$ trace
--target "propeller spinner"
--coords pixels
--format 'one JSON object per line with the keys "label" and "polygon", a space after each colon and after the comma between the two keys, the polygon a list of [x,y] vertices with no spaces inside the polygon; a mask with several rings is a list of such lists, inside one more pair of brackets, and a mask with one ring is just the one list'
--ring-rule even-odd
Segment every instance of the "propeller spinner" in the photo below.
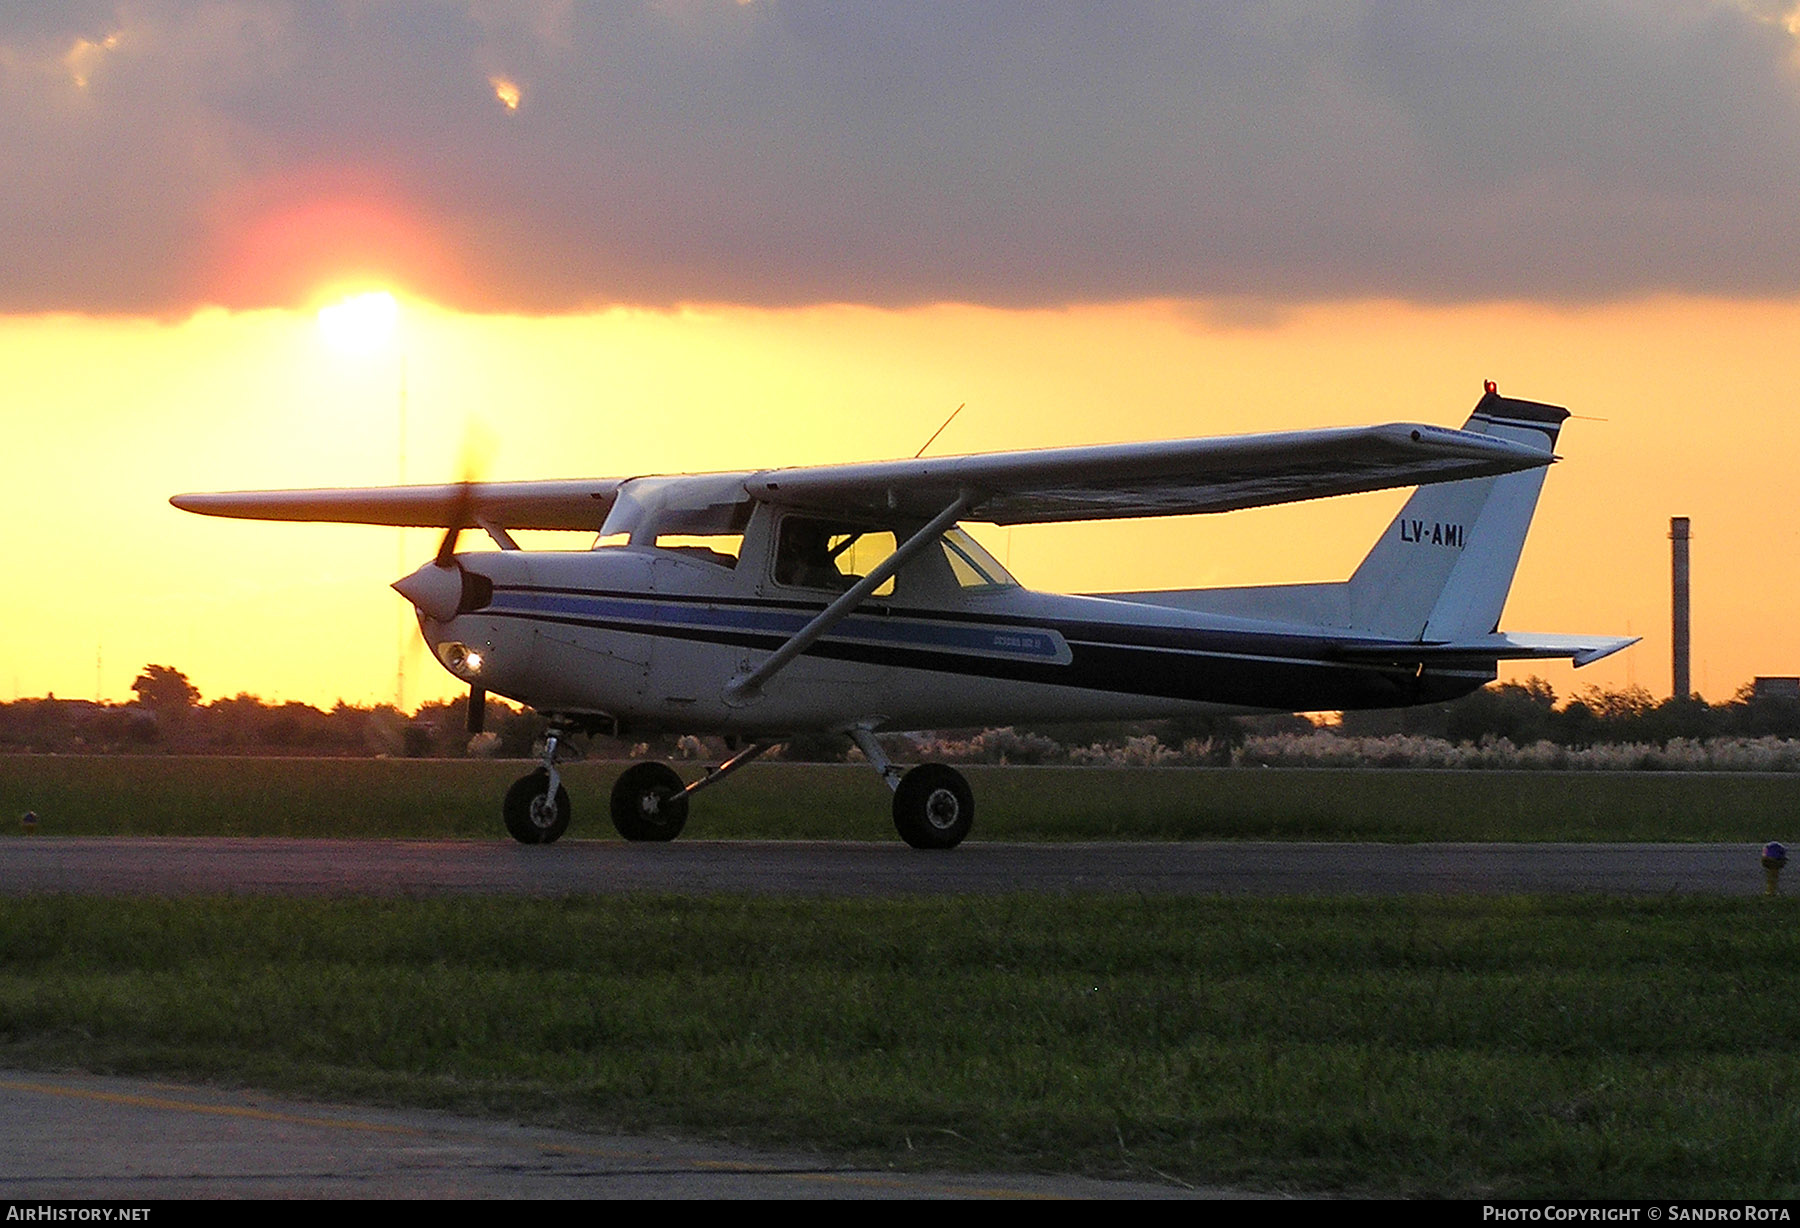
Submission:
{"label": "propeller spinner", "polygon": [[456,616],[463,605],[467,575],[453,559],[447,566],[433,561],[422,566],[406,577],[393,583],[392,587],[426,616],[438,622],[447,622]]}
{"label": "propeller spinner", "polygon": [[432,561],[391,585],[424,615],[438,622],[447,622],[463,610],[471,578],[456,559],[455,548],[460,534],[473,508],[473,484],[466,479],[458,486],[456,496],[445,519],[447,530]]}

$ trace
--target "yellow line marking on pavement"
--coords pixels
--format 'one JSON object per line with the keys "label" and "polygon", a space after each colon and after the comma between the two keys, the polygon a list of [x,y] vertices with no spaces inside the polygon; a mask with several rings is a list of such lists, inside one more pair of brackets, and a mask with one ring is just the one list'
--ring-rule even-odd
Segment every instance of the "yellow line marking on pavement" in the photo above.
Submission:
{"label": "yellow line marking on pavement", "polygon": [[[1037,1193],[1001,1187],[965,1187],[948,1183],[942,1183],[937,1186],[937,1191],[959,1197],[983,1199],[1012,1200],[1064,1200],[1067,1196],[1055,1194]],[[807,1179],[831,1181],[874,1188],[918,1191],[919,1186],[895,1178],[860,1176],[848,1174],[800,1174]],[[922,1180],[937,1180],[930,1177],[921,1177]]]}
{"label": "yellow line marking on pavement", "polygon": [[405,1135],[421,1135],[425,1132],[413,1127],[343,1118],[312,1117],[241,1106],[214,1104],[157,1097],[108,1092],[58,1085],[0,1080],[0,1088],[11,1090],[139,1107],[153,1108],[192,1113],[263,1120],[285,1123]]}
{"label": "yellow line marking on pavement", "polygon": [[[241,1106],[105,1091],[45,1083],[0,1080],[0,1089],[154,1109],[406,1136],[425,1136],[431,1132],[414,1127],[344,1118],[316,1117]],[[686,1162],[695,1169],[750,1174],[764,1173],[826,1183],[894,1189],[917,1189],[897,1177],[884,1177],[863,1173],[793,1172],[778,1166],[741,1161],[693,1159]],[[641,1152],[612,1148],[585,1147],[551,1143],[537,1145],[540,1151],[552,1154],[583,1155],[617,1160],[646,1158]],[[1032,1199],[1058,1199],[1062,1196],[1001,1188],[964,1188],[944,1183],[939,1190],[971,1198]]]}
{"label": "yellow line marking on pavement", "polygon": [[[861,1171],[797,1170],[776,1162],[693,1158],[677,1162],[701,1171],[754,1175],[784,1176],[794,1180],[916,1191],[919,1187],[898,1176],[884,1176]],[[1025,1199],[1060,1200],[1064,1195],[1029,1192],[1002,1187],[963,1187],[920,1174],[917,1179],[925,1181],[939,1180],[939,1191],[974,1198]],[[546,1153],[622,1159],[650,1159],[643,1153],[561,1144],[547,1144],[540,1149]]]}

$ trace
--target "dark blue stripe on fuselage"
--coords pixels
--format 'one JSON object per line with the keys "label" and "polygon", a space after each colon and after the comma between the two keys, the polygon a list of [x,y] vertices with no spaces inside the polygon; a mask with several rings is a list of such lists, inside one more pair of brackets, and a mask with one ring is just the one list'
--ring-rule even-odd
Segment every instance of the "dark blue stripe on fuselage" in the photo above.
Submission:
{"label": "dark blue stripe on fuselage", "polygon": [[[820,608],[771,608],[758,604],[713,601],[698,603],[598,593],[538,590],[498,589],[487,609],[494,612],[528,616],[547,615],[564,621],[571,618],[616,626],[630,625],[648,634],[679,634],[684,631],[701,630],[775,637],[775,644],[801,630]],[[967,625],[980,620],[961,620],[960,624],[922,623],[887,615],[850,614],[832,630],[832,640],[1056,662],[1064,653],[1059,637],[1040,629],[1007,625]]]}

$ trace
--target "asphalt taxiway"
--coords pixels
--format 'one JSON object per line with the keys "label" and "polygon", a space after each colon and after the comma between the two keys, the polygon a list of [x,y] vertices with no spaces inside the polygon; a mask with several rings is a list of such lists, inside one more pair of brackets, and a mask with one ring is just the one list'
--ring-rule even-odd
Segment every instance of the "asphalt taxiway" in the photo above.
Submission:
{"label": "asphalt taxiway", "polygon": [[693,895],[731,893],[845,896],[1012,892],[1293,895],[1584,893],[1628,895],[1760,893],[1764,882],[1759,847],[1750,844],[1676,843],[1399,844],[1256,842],[967,843],[949,852],[918,852],[896,842],[687,840],[664,844],[569,840],[548,846],[521,846],[512,842],[243,838],[18,837],[0,840],[0,895],[38,893],[181,895],[205,893],[380,896],[516,894],[552,896],[646,892]]}

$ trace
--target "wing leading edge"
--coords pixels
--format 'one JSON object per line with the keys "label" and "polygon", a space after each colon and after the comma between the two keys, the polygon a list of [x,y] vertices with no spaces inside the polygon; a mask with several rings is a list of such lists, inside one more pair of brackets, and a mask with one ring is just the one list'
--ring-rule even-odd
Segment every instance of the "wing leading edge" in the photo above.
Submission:
{"label": "wing leading edge", "polygon": [[404,527],[453,527],[473,529],[485,521],[511,529],[597,530],[613,506],[624,479],[598,479],[433,485],[234,492],[174,495],[169,502],[179,509],[204,514],[247,519],[350,523]]}
{"label": "wing leading edge", "polygon": [[[1547,465],[1554,459],[1549,450],[1481,434],[1420,424],[1400,424],[768,470],[741,475],[745,496],[789,507],[877,519],[928,520],[967,491],[974,496],[964,519],[1001,525],[1220,512],[1352,493],[1497,475]],[[513,529],[598,529],[629,478],[427,486],[184,494],[170,499],[180,509],[206,514],[270,520],[325,521],[416,527],[449,527],[460,511],[465,529],[485,521]],[[709,485],[739,475],[703,475]]]}

